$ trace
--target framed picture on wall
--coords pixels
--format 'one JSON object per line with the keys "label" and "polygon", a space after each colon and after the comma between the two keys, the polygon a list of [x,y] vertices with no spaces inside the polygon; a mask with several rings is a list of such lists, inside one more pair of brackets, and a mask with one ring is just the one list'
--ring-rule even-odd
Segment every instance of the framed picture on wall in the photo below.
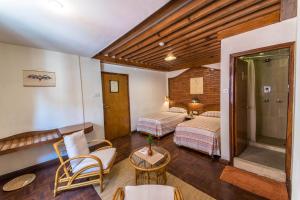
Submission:
{"label": "framed picture on wall", "polygon": [[111,80],[110,81],[110,92],[113,93],[118,93],[119,91],[119,81]]}
{"label": "framed picture on wall", "polygon": [[55,72],[40,71],[32,70],[23,70],[23,86],[26,87],[55,87],[56,85],[56,77]]}
{"label": "framed picture on wall", "polygon": [[190,94],[203,94],[203,77],[198,77],[196,78],[190,78]]}

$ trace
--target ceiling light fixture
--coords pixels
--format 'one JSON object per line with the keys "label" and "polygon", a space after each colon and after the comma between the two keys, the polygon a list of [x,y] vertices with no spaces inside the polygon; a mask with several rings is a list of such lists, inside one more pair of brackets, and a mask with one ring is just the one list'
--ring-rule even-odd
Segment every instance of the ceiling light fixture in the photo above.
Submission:
{"label": "ceiling light fixture", "polygon": [[176,59],[176,57],[171,53],[167,55],[164,59],[166,61],[172,61]]}
{"label": "ceiling light fixture", "polygon": [[64,6],[62,3],[57,0],[49,0],[49,3],[52,7],[62,9]]}
{"label": "ceiling light fixture", "polygon": [[159,46],[164,46],[166,44],[163,42],[159,42]]}

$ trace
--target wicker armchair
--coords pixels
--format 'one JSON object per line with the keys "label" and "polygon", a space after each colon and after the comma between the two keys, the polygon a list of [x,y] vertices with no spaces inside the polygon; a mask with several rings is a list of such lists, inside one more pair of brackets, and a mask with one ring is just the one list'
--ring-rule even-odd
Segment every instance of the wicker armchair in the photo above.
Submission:
{"label": "wicker armchair", "polygon": [[179,189],[171,186],[161,185],[141,185],[137,186],[127,186],[124,188],[118,188],[115,193],[113,199],[114,200],[124,200],[126,196],[126,200],[138,199],[141,200],[154,200],[152,199],[159,200],[183,200],[183,197]]}
{"label": "wicker armchair", "polygon": [[[60,165],[56,171],[54,186],[54,198],[59,191],[61,191],[96,184],[100,184],[100,191],[104,190],[103,189],[103,175],[110,173],[112,167],[116,156],[116,149],[112,147],[112,143],[107,140],[103,140],[100,142],[106,144],[106,146],[100,148],[93,152],[89,152],[87,143],[83,132],[76,132],[69,136],[72,137],[73,134],[76,136],[72,139],[77,139],[83,141],[77,148],[76,143],[72,145],[65,142],[67,136],[63,139],[53,144],[53,146],[58,157],[60,162]],[[64,160],[62,148],[63,146],[66,148],[69,159]],[[78,155],[70,157],[72,149],[69,148],[73,148]],[[80,152],[85,152],[81,155]]]}

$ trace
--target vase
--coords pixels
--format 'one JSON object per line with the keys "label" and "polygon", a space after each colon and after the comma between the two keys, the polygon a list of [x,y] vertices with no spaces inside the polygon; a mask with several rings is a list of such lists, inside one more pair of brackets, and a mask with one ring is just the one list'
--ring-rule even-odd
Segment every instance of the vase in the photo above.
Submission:
{"label": "vase", "polygon": [[148,152],[148,156],[152,156],[153,152],[152,151],[151,144],[149,144]]}

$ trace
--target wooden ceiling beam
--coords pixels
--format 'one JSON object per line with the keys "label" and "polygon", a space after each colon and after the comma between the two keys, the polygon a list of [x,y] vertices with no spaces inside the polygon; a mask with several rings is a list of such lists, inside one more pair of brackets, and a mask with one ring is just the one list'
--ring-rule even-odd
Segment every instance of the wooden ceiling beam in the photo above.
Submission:
{"label": "wooden ceiling beam", "polygon": [[[230,20],[228,20],[228,23],[224,24],[215,23],[214,25],[211,25],[215,28],[209,29],[209,27],[205,28],[205,30],[201,29],[199,29],[196,31],[190,33],[181,37],[176,40],[170,41],[170,45],[176,44],[185,40],[191,37],[196,37],[199,35],[203,36],[198,38],[204,38],[217,33],[218,32],[229,28],[239,24],[244,23],[248,21],[268,14],[274,12],[279,12],[278,7],[279,9],[279,4],[277,4],[267,8],[250,14],[243,16]],[[204,31],[209,30],[206,32]]]}
{"label": "wooden ceiling beam", "polygon": [[[191,47],[176,51],[171,51],[173,55],[175,55],[177,57],[185,53],[185,52],[192,53],[194,51],[206,49],[212,47],[210,46],[215,46],[217,44],[221,44],[219,43],[221,42],[212,40],[213,41],[208,41],[204,43],[197,45],[195,45],[191,46]],[[150,58],[144,59],[143,62],[150,62],[156,60],[163,59],[167,56],[170,51],[167,52],[162,54],[161,55]]]}
{"label": "wooden ceiling beam", "polygon": [[219,43],[215,44],[211,46],[208,47],[208,48],[197,50],[192,51],[194,52],[184,52],[183,54],[179,55],[178,54],[178,58],[185,58],[186,56],[195,55],[199,54],[200,53],[212,51],[216,50],[220,50],[221,46],[221,45],[222,44]]}
{"label": "wooden ceiling beam", "polygon": [[[191,60],[190,62],[183,62],[183,64],[192,65],[199,63],[199,60],[205,59],[204,58],[199,56],[198,56],[191,57],[194,59],[192,60],[189,58],[189,60]],[[220,52],[211,52],[210,54],[205,56],[205,58],[209,59],[214,58],[220,58]],[[218,61],[220,61],[219,59]]]}
{"label": "wooden ceiling beam", "polygon": [[[162,51],[165,51],[169,49],[170,48],[173,50],[174,49],[180,48],[184,46],[188,46],[194,44],[198,42],[200,42],[198,43],[204,42],[209,40],[206,38],[199,39],[195,38],[192,38],[187,40],[183,43],[181,43],[174,45],[171,48],[167,45],[163,47],[158,46],[151,50],[152,51],[147,51],[143,53],[139,54],[138,52],[134,53],[127,57],[130,59],[137,59],[141,57],[150,56],[157,54],[161,54]],[[212,38],[213,39],[217,38],[216,37]]]}
{"label": "wooden ceiling beam", "polygon": [[[124,44],[119,48],[112,50],[111,49],[108,53],[116,56],[120,53],[137,44],[149,38],[150,37],[155,37],[160,38],[159,34],[159,30],[160,31],[166,27],[170,26],[178,21],[179,21],[184,18],[196,11],[214,1],[212,0],[193,0],[195,1],[191,1],[180,8],[175,11],[177,12],[172,12],[159,23],[157,23],[153,26],[151,27],[147,30],[136,37],[131,39],[130,41]],[[223,0],[226,1],[230,1],[228,0]]]}
{"label": "wooden ceiling beam", "polygon": [[204,65],[212,64],[220,62],[220,55],[213,55],[215,56],[203,58],[196,61],[198,62],[194,63],[187,63],[174,66],[172,66],[171,71],[176,70],[188,68],[200,67]]}
{"label": "wooden ceiling beam", "polygon": [[198,52],[198,54],[188,55],[185,56],[172,61],[167,61],[169,62],[163,61],[161,61],[155,62],[155,65],[161,65],[165,63],[169,63],[173,65],[185,63],[189,63],[194,61],[196,59],[204,58],[208,58],[221,53],[219,49],[211,49],[213,50],[202,52]]}
{"label": "wooden ceiling beam", "polygon": [[265,26],[278,22],[280,19],[280,13],[278,12],[275,12],[268,14],[254,19],[249,21],[242,24],[237,25],[225,30],[218,32],[217,36],[218,40],[221,40],[225,38],[229,37],[245,32],[249,31]]}
{"label": "wooden ceiling beam", "polygon": [[201,52],[196,54],[190,55],[186,55],[182,60],[182,62],[185,62],[187,60],[193,62],[197,60],[197,58],[208,57],[212,57],[218,55],[222,54],[221,53],[220,49],[212,49],[212,50],[205,52]]}
{"label": "wooden ceiling beam", "polygon": [[[233,19],[229,20],[228,18],[228,23],[222,24],[221,23],[217,21],[212,24],[208,25],[209,27],[201,29],[199,29],[195,31],[178,38],[175,40],[170,41],[167,46],[171,46],[176,45],[180,43],[184,43],[185,41],[194,37],[197,37],[198,39],[202,39],[218,33],[218,32],[229,28],[248,21],[265,15],[270,13],[276,11],[278,12],[279,8],[279,4],[276,4],[272,6],[267,8],[250,14],[243,17],[242,16],[238,16],[237,17],[238,13],[234,14],[235,16],[235,20]],[[148,48],[147,46],[145,49]]]}
{"label": "wooden ceiling beam", "polygon": [[118,64],[133,67],[141,68],[146,69],[150,69],[162,71],[166,71],[168,70],[160,67],[162,66],[156,65],[152,65],[136,62],[132,62],[120,59],[112,58],[108,56],[98,55],[94,57],[105,63]]}
{"label": "wooden ceiling beam", "polygon": [[[209,1],[200,0],[176,1],[176,0],[169,4],[168,10],[157,12],[156,17],[152,15],[142,23],[101,52],[95,57],[105,62],[156,70],[167,71],[187,67],[194,67],[212,62],[220,61],[220,39],[268,25],[279,21],[280,13],[280,0],[245,0],[241,1],[235,0]],[[173,53],[178,59],[167,63],[164,59],[169,53]],[[158,42],[164,42],[165,46],[159,46]]]}
{"label": "wooden ceiling beam", "polygon": [[141,34],[150,27],[157,23],[158,23],[168,16],[171,13],[175,12],[180,8],[186,4],[190,2],[190,0],[189,1],[181,0],[173,0],[164,5],[161,9],[158,10],[149,17],[142,22],[136,26],[131,30],[115,41],[99,53],[94,56],[95,57],[100,54],[104,55],[108,53],[108,52],[120,47],[129,41],[133,38],[134,38]]}
{"label": "wooden ceiling beam", "polygon": [[168,65],[171,70],[181,69],[188,68],[195,66],[200,66],[208,64],[212,64],[220,62],[220,54],[216,54],[215,52],[211,52],[212,55],[206,55],[202,57],[201,56],[195,57],[193,61],[185,62],[169,63]]}
{"label": "wooden ceiling beam", "polygon": [[[119,54],[115,55],[118,57],[125,57],[130,54],[138,50],[142,52],[147,51],[157,46],[159,42],[163,42],[167,44],[171,41],[188,34],[196,31],[200,29],[205,29],[206,26],[213,24],[213,22],[220,24],[225,23],[231,21],[233,17],[240,16],[244,16],[251,13],[279,2],[279,0],[272,0],[264,1],[260,2],[261,0],[243,0],[224,8],[218,12],[213,13],[191,24],[185,28],[179,30],[163,37],[157,38],[158,39],[151,37],[148,39]],[[250,6],[252,5],[252,7],[247,8],[247,5]],[[258,2],[260,4],[254,4]]]}
{"label": "wooden ceiling beam", "polygon": [[[227,29],[238,24],[240,24],[248,21],[249,20],[262,16],[263,16],[272,12],[278,12],[279,4],[277,4],[272,6],[257,12],[251,14],[241,18],[236,19],[238,20],[232,21],[222,26],[220,26],[201,35],[204,38],[210,35],[215,34],[220,31],[223,30]],[[182,42],[186,39],[185,36],[181,38],[179,38],[181,43]],[[133,65],[138,65],[133,62],[130,62],[132,66]],[[117,61],[120,59],[112,59]],[[102,56],[105,57],[109,57],[107,56]],[[191,34],[193,34],[192,32]],[[122,60],[124,60],[123,58]]]}
{"label": "wooden ceiling beam", "polygon": [[219,42],[217,41],[219,40],[215,39],[210,40],[203,39],[196,41],[196,42],[184,44],[176,48],[173,47],[171,50],[167,49],[163,50],[165,51],[160,51],[150,56],[149,55],[147,56],[137,58],[134,60],[143,60],[145,61],[149,59],[160,57],[164,56],[171,52],[175,54],[180,52],[182,51],[189,50],[193,48],[197,48],[202,47],[206,45],[208,45],[212,43]]}
{"label": "wooden ceiling beam", "polygon": [[[194,54],[208,51],[212,49],[220,49],[220,42],[215,42],[217,43],[214,43],[200,47],[196,48],[192,48],[192,49],[179,52],[173,54],[177,57],[178,60],[186,55],[190,55]],[[142,62],[149,63],[155,63],[157,61],[164,61],[164,59],[166,56],[167,55],[163,55],[163,56],[153,59],[145,61]]]}
{"label": "wooden ceiling beam", "polygon": [[[230,14],[231,13],[227,11],[230,9],[231,9],[232,12],[242,8],[247,9],[252,9],[252,11],[258,10],[260,8],[264,8],[264,7],[268,5],[272,5],[274,2],[278,2],[279,1],[275,1],[267,2],[267,5],[265,4],[261,4],[254,6],[256,7],[244,8],[244,7],[250,4],[250,2],[254,3],[256,2],[250,0],[248,1],[241,1],[235,4],[231,4],[230,8],[225,8],[222,10],[212,15],[211,14],[211,18],[217,19],[218,17],[222,17],[225,13],[228,14]],[[128,58],[131,59],[135,59],[140,55],[144,56],[147,55],[152,55],[154,51],[154,53],[159,53],[159,51],[165,50],[173,46],[171,45],[167,43],[168,44],[164,47],[161,47],[157,45],[153,49],[149,50],[149,48],[143,51],[146,51],[144,52],[138,51],[129,55]],[[187,40],[192,40],[196,41],[200,39],[195,37]],[[220,12],[221,14],[221,15],[219,14]],[[148,50],[150,51],[147,51]]]}
{"label": "wooden ceiling beam", "polygon": [[[265,14],[269,14],[271,12],[280,12],[275,10],[278,10],[279,6],[277,3],[276,5],[272,6],[257,12],[253,13],[249,15],[247,15],[244,17],[236,19],[238,20],[232,21],[222,26],[216,26],[218,27],[214,29],[207,32],[202,35],[199,36],[201,37],[195,36],[199,39],[204,38],[212,34],[216,34],[218,31],[219,30],[224,30],[236,25],[246,22],[252,19],[254,19],[258,17],[265,16]],[[184,38],[180,38],[179,40],[183,42],[185,41]],[[173,40],[172,42],[174,42]],[[176,44],[178,44],[177,42]]]}
{"label": "wooden ceiling beam", "polygon": [[[115,55],[119,57],[124,57],[133,52],[137,50],[141,47],[147,46],[147,45],[155,43],[156,46],[160,42],[164,42],[163,40],[168,36],[177,32],[178,31],[187,29],[192,24],[198,21],[202,18],[204,19],[200,21],[204,20],[209,21],[213,21],[214,19],[215,18],[210,18],[210,20],[206,20],[206,17],[207,17],[212,13],[236,1],[237,0],[223,0],[221,1],[216,1],[208,6],[198,10],[197,12],[183,20],[178,22],[165,30],[160,32],[152,37],[150,37],[142,42],[133,46],[130,48]],[[262,1],[260,0],[245,0],[248,1]]]}

